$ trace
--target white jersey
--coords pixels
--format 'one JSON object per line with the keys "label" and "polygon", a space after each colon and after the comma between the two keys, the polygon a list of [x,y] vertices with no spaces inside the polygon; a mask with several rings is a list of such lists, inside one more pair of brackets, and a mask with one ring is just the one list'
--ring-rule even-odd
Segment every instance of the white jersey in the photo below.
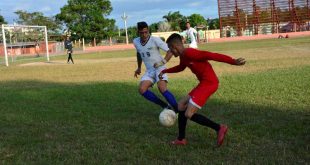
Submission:
{"label": "white jersey", "polygon": [[197,43],[197,32],[194,28],[190,27],[190,28],[186,30],[187,42],[189,43],[189,47],[192,48],[198,48]]}
{"label": "white jersey", "polygon": [[169,49],[167,45],[167,44],[158,37],[150,36],[147,42],[143,45],[141,43],[140,37],[134,39],[133,42],[134,45],[137,51],[141,57],[145,65],[147,70],[154,70],[154,64],[159,62],[163,60],[163,58],[161,54],[160,53],[160,49],[164,50],[166,53]]}

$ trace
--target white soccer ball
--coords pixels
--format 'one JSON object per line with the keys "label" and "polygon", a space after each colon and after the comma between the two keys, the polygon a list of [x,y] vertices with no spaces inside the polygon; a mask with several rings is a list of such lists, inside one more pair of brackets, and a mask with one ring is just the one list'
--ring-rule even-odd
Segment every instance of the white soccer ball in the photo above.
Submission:
{"label": "white soccer ball", "polygon": [[170,127],[170,126],[174,125],[175,121],[176,123],[177,116],[175,112],[173,110],[165,108],[160,114],[159,117],[159,121],[161,124],[162,125],[166,127]]}

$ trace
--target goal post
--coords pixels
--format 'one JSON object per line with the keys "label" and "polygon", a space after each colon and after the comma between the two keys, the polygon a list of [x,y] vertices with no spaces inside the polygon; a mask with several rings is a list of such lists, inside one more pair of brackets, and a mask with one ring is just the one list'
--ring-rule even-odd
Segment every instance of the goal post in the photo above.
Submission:
{"label": "goal post", "polygon": [[7,48],[6,44],[6,40],[5,33],[4,24],[2,24],[2,29],[3,43],[4,54],[5,58],[5,63],[7,67],[9,65],[8,62]]}
{"label": "goal post", "polygon": [[[23,55],[28,53],[28,56],[31,56],[34,52],[38,55],[41,50],[40,47],[41,43],[45,48],[45,52],[46,60],[50,62],[49,53],[49,48],[47,32],[47,27],[45,26],[40,26],[18,25],[13,25],[3,24],[1,25],[2,33],[3,49],[5,65],[9,67],[8,47],[11,47],[10,53],[13,61],[13,54],[16,55],[16,54],[20,55],[24,56]],[[44,38],[44,41],[39,42],[39,38]],[[14,40],[12,43],[12,36],[14,36]],[[8,36],[9,38],[9,43],[8,40]],[[20,36],[22,36],[22,40],[21,38]]]}

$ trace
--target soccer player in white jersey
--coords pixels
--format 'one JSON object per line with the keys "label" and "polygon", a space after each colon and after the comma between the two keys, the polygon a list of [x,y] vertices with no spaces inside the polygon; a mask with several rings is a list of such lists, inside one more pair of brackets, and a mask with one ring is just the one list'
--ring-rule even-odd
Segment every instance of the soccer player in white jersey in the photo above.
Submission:
{"label": "soccer player in white jersey", "polygon": [[189,22],[186,22],[186,40],[188,44],[189,42],[189,47],[192,48],[198,48],[197,43],[197,33],[196,29],[192,28]]}
{"label": "soccer player in white jersey", "polygon": [[[178,112],[178,106],[174,96],[167,88],[167,84],[168,78],[166,74],[163,76],[163,80],[158,78],[159,73],[166,68],[164,64],[173,56],[168,47],[167,44],[158,37],[155,37],[150,35],[148,26],[146,22],[138,22],[137,27],[139,36],[132,41],[137,51],[137,61],[138,67],[135,72],[133,76],[137,78],[141,73],[141,65],[143,61],[146,68],[145,74],[141,77],[141,81],[139,87],[139,92],[143,97],[152,102],[164,108],[171,107],[168,105],[170,104],[175,112]],[[160,92],[165,98],[169,104],[157,97],[149,88],[152,87],[157,82],[157,86]],[[166,52],[165,59],[160,53],[160,49]]]}

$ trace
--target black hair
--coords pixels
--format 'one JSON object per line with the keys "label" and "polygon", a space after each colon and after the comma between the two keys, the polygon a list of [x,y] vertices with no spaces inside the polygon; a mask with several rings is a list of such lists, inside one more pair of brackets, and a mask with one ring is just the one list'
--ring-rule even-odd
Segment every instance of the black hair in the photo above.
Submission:
{"label": "black hair", "polygon": [[148,28],[148,24],[146,22],[142,21],[143,22],[138,22],[137,25],[138,30],[141,30],[145,28]]}
{"label": "black hair", "polygon": [[182,39],[181,35],[177,34],[178,33],[173,33],[173,34],[169,36],[166,42],[167,44],[176,43],[182,43]]}

